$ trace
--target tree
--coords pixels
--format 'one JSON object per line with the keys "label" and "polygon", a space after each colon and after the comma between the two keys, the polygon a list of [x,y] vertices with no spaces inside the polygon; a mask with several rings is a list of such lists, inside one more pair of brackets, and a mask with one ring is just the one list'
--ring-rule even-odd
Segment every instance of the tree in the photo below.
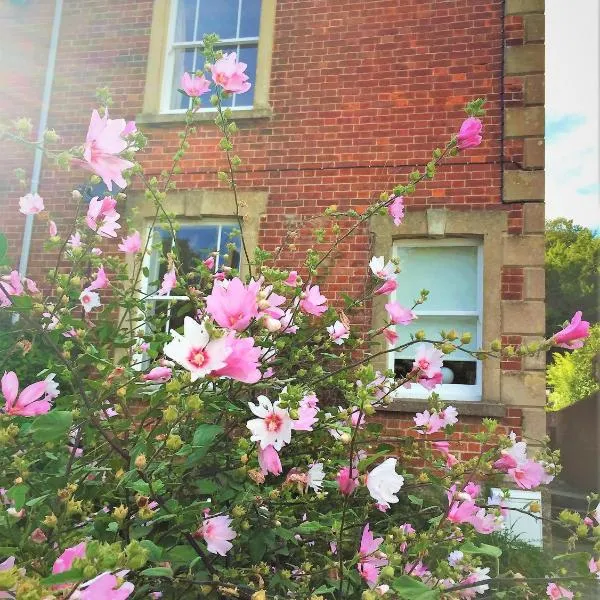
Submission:
{"label": "tree", "polygon": [[557,218],[546,222],[545,266],[546,270],[546,333],[550,336],[560,328],[566,314],[571,314],[580,309],[588,320],[596,321],[598,313],[598,289],[600,242],[600,236],[596,235],[588,228],[574,224],[572,220]]}

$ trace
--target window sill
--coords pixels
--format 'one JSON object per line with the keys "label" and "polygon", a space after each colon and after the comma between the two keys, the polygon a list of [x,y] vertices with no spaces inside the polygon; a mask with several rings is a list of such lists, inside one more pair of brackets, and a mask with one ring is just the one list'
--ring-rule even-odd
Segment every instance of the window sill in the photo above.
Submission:
{"label": "window sill", "polygon": [[[150,126],[166,126],[185,122],[185,113],[164,113],[160,114],[152,113],[143,113],[136,116],[135,123]],[[273,115],[273,110],[269,107],[258,107],[249,109],[232,110],[232,116],[233,120],[270,119]],[[199,112],[195,113],[194,119],[195,123],[213,123],[216,115],[215,111]]]}
{"label": "window sill", "polygon": [[[451,403],[457,408],[459,415],[484,417],[501,418],[506,415],[506,407],[501,404],[479,401],[460,401],[458,400]],[[429,404],[427,400],[413,399],[395,399],[391,404],[377,410],[383,412],[391,412],[412,413],[421,412],[429,408]]]}

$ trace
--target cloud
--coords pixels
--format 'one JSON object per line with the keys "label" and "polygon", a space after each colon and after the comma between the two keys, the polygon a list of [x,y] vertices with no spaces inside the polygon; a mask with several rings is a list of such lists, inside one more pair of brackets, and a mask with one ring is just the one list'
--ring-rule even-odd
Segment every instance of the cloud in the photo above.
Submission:
{"label": "cloud", "polygon": [[[600,3],[596,0],[573,0],[566,2],[559,0],[550,0],[546,4],[546,113],[546,218],[562,216],[572,219],[577,223],[596,229],[600,228],[600,177],[599,172],[600,154],[598,149],[599,127],[598,111],[599,93],[598,27]],[[572,18],[576,14],[586,18]]]}

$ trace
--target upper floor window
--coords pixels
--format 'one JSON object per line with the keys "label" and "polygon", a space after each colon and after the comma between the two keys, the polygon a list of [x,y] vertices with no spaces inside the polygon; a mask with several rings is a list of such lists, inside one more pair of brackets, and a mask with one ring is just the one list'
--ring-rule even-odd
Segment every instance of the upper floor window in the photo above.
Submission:
{"label": "upper floor window", "polygon": [[[482,346],[483,288],[482,246],[475,240],[457,238],[438,240],[404,240],[396,242],[394,249],[395,256],[400,259],[402,269],[395,298],[402,306],[412,307],[415,298],[423,288],[430,291],[428,300],[413,311],[419,316],[408,326],[396,325],[400,340],[408,340],[410,334],[420,330],[425,331],[427,340],[440,340],[440,331],[455,330],[458,334],[471,333],[471,342],[465,346],[470,350],[476,350]],[[443,383],[435,388],[443,400],[480,400],[482,388],[482,364],[466,352],[456,351],[444,357]],[[393,368],[398,375],[404,375],[411,370],[416,348],[415,344],[402,351],[390,356],[389,368]],[[397,395],[414,398],[426,398],[430,393],[419,385],[413,385],[409,390],[401,388]]]}
{"label": "upper floor window", "polygon": [[[239,61],[247,64],[246,72],[252,85],[249,91],[229,98],[224,104],[236,108],[252,108],[255,103],[255,86],[257,70],[259,37],[262,0],[172,0],[171,14],[165,63],[161,112],[174,112],[185,111],[189,106],[190,99],[177,91],[184,71],[191,73],[203,69],[204,61],[201,50],[203,35],[216,32],[220,39],[218,47],[226,53],[236,52]],[[211,109],[206,96],[203,100],[207,109]]]}

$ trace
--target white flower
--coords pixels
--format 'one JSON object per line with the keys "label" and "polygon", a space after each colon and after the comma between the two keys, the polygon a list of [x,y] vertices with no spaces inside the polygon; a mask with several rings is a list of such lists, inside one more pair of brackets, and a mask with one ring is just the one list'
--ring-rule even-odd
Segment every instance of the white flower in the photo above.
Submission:
{"label": "white flower", "polygon": [[313,491],[319,492],[322,488],[325,475],[323,468],[323,463],[318,462],[311,465],[308,470],[308,478],[307,483],[308,487],[312,487]]}
{"label": "white flower", "polygon": [[248,403],[250,409],[258,418],[247,421],[247,428],[252,432],[251,441],[255,441],[260,442],[260,447],[264,449],[271,444],[277,452],[286,444],[290,442],[293,422],[287,410],[279,408],[279,402],[272,403],[265,395],[257,396],[258,404]]}
{"label": "white flower", "polygon": [[163,347],[164,354],[186,369],[190,371],[192,382],[209,374],[214,371],[225,367],[227,358],[231,352],[227,337],[211,340],[209,335],[203,323],[199,323],[187,315],[184,320],[184,336],[172,330],[174,339]]}
{"label": "white flower", "polygon": [[45,378],[46,384],[46,393],[49,398],[52,399],[56,398],[59,394],[59,384],[53,380],[56,376],[56,373],[51,373]]}
{"label": "white flower", "polygon": [[371,270],[376,277],[380,279],[387,280],[393,277],[395,271],[395,267],[393,263],[389,262],[385,265],[385,260],[383,256],[377,257],[374,256],[370,261],[369,266]]}
{"label": "white flower", "polygon": [[455,550],[450,553],[448,557],[448,562],[450,566],[455,567],[463,560],[464,556],[463,552],[459,550]]}
{"label": "white flower", "polygon": [[101,306],[100,298],[97,292],[89,291],[84,290],[80,295],[79,299],[83,307],[85,312],[88,313],[94,308]]}
{"label": "white flower", "polygon": [[595,519],[597,523],[600,523],[600,502],[595,509],[593,513]]}
{"label": "white flower", "polygon": [[446,426],[453,425],[458,422],[458,412],[456,408],[452,406],[448,406],[442,410],[440,414]]}
{"label": "white flower", "polygon": [[395,469],[397,461],[395,458],[388,458],[369,473],[367,479],[367,487],[371,496],[378,504],[389,507],[389,504],[396,503],[400,500],[395,494],[400,490],[404,482],[404,478],[396,473]]}

